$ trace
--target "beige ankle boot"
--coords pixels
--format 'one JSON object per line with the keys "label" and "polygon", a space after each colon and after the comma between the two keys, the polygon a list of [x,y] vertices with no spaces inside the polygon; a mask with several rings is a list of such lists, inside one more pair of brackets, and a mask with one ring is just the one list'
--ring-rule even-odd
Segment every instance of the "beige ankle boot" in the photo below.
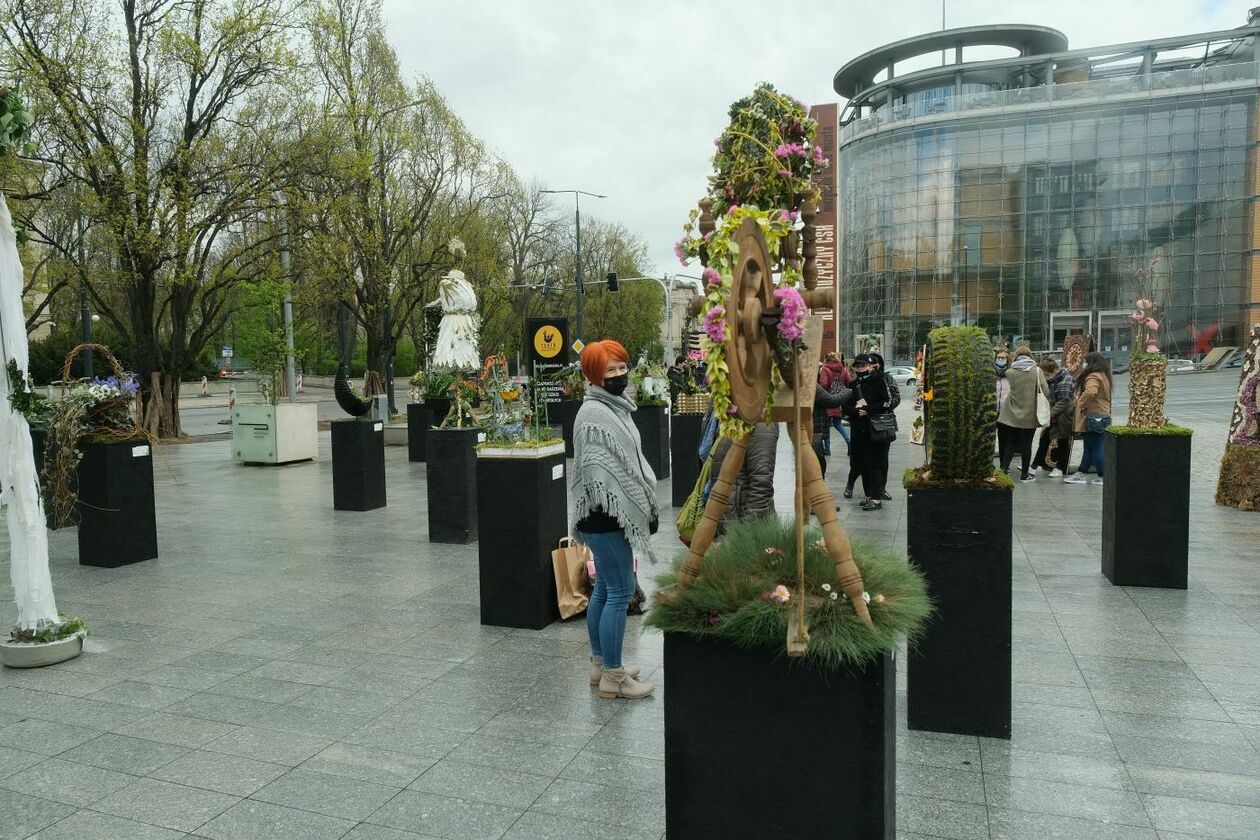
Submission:
{"label": "beige ankle boot", "polygon": [[641,683],[629,674],[625,668],[603,669],[599,685],[598,696],[603,699],[623,698],[628,699],[638,699],[646,697],[652,694],[655,688],[654,684],[645,682]]}
{"label": "beige ankle boot", "polygon": [[[602,658],[598,657],[591,657],[591,669],[589,682],[592,687],[598,686],[600,682],[602,670]],[[633,666],[624,666],[625,673],[631,677],[637,678],[640,673],[640,668]]]}

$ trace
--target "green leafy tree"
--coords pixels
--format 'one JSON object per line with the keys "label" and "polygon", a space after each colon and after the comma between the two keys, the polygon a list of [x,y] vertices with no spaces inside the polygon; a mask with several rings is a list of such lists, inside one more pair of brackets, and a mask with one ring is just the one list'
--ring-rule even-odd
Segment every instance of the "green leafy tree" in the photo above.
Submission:
{"label": "green leafy tree", "polygon": [[[81,195],[95,245],[109,256],[104,267],[90,272],[88,286],[95,309],[120,335],[119,355],[140,374],[147,428],[163,436],[179,435],[179,385],[183,374],[192,369],[229,314],[232,288],[248,277],[258,242],[232,233],[261,210],[289,178],[296,96],[291,84],[296,58],[290,42],[300,0],[0,0],[5,70],[28,81],[32,100],[39,102],[38,158],[45,168],[44,192],[52,194],[64,189]],[[56,237],[46,239],[73,261]]]}
{"label": "green leafy tree", "polygon": [[425,78],[410,84],[401,78],[396,53],[385,37],[378,0],[322,0],[315,4],[308,24],[311,46],[311,87],[317,91],[313,133],[306,139],[308,158],[294,204],[305,229],[295,254],[307,279],[303,296],[346,302],[365,337],[368,369],[379,371],[382,359],[393,353],[398,339],[417,324],[417,311],[436,297],[438,279],[454,264],[446,245],[452,237],[463,236],[496,193],[499,171],[495,161],[465,127],[432,82]]}

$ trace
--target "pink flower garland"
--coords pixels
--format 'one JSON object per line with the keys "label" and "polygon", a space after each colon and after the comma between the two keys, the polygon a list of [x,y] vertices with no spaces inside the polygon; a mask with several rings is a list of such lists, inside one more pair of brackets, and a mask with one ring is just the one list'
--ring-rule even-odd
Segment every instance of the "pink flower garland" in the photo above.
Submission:
{"label": "pink flower garland", "polygon": [[800,294],[795,288],[786,286],[775,289],[774,295],[779,304],[782,313],[778,326],[778,330],[781,337],[788,341],[795,341],[803,337],[805,333],[805,321],[808,311]]}
{"label": "pink flower garland", "polygon": [[725,321],[726,309],[721,305],[715,305],[704,315],[704,328],[709,340],[720,343],[726,340],[726,325]]}

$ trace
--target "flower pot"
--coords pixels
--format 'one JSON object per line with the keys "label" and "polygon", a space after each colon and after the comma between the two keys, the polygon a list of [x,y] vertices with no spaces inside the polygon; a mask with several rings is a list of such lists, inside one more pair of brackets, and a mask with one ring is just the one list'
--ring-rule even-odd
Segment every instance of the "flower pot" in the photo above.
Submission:
{"label": "flower pot", "polygon": [[701,466],[698,449],[702,428],[703,416],[694,414],[675,414],[670,419],[670,438],[669,442],[672,480],[672,506],[682,507],[691,493],[698,477]]}
{"label": "flower pot", "polygon": [[11,668],[36,668],[59,663],[77,657],[83,650],[84,633],[76,633],[66,638],[49,643],[35,644],[6,641],[0,642],[0,665]]}
{"label": "flower pot", "polygon": [[1114,585],[1178,589],[1187,589],[1188,576],[1191,435],[1119,434],[1110,431],[1104,435],[1104,473],[1102,527],[1102,572]]}
{"label": "flower pot", "polygon": [[639,431],[644,454],[655,475],[658,480],[670,477],[670,453],[669,418],[665,406],[661,405],[640,406],[631,415]]}
{"label": "flower pot", "polygon": [[83,456],[77,468],[78,498],[75,508],[79,518],[78,547],[80,564],[112,568],[157,558],[158,551],[151,447],[145,440],[118,443],[82,445]]}
{"label": "flower pot", "polygon": [[665,632],[664,661],[668,689],[664,696],[666,825],[668,837],[690,840],[893,840],[895,833],[895,667],[892,655],[883,655],[867,668],[824,672],[785,657],[781,650],[745,650],[725,642]]}
{"label": "flower pot", "polygon": [[334,510],[368,511],[386,506],[386,487],[384,461],[384,422],[379,420],[345,419],[331,422],[331,434],[333,469]]}
{"label": "flower pot", "polygon": [[1012,568],[1012,491],[1005,488],[910,488],[907,492],[908,559],[923,572],[935,609],[923,634],[910,651],[907,663],[908,729],[1010,739],[1011,726]]}
{"label": "flower pot", "polygon": [[317,452],[317,406],[313,403],[279,403],[275,405],[265,404],[238,405],[232,412],[232,448],[235,459],[242,463],[255,464],[280,464],[315,459]]}
{"label": "flower pot", "polygon": [[485,435],[479,428],[430,428],[426,440],[426,474],[429,542],[464,544],[475,542],[478,537],[478,494],[476,444],[484,441]]}
{"label": "flower pot", "polygon": [[551,552],[568,532],[567,485],[563,444],[530,449],[481,448],[476,461],[476,484],[479,545],[480,619],[482,625],[534,629],[541,629],[559,618]]}

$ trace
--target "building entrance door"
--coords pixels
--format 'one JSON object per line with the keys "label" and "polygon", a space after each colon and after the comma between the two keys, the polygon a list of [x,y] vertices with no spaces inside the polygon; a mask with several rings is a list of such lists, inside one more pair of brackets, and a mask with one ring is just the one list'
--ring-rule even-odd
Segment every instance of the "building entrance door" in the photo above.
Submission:
{"label": "building entrance door", "polygon": [[1050,312],[1051,349],[1055,351],[1061,350],[1067,337],[1071,335],[1082,334],[1092,334],[1092,313],[1087,311]]}
{"label": "building entrance door", "polygon": [[1132,352],[1133,333],[1131,320],[1127,311],[1121,312],[1108,312],[1100,313],[1099,332],[1096,341],[1096,349],[1103,353],[1111,363],[1113,369],[1119,364],[1126,365]]}

